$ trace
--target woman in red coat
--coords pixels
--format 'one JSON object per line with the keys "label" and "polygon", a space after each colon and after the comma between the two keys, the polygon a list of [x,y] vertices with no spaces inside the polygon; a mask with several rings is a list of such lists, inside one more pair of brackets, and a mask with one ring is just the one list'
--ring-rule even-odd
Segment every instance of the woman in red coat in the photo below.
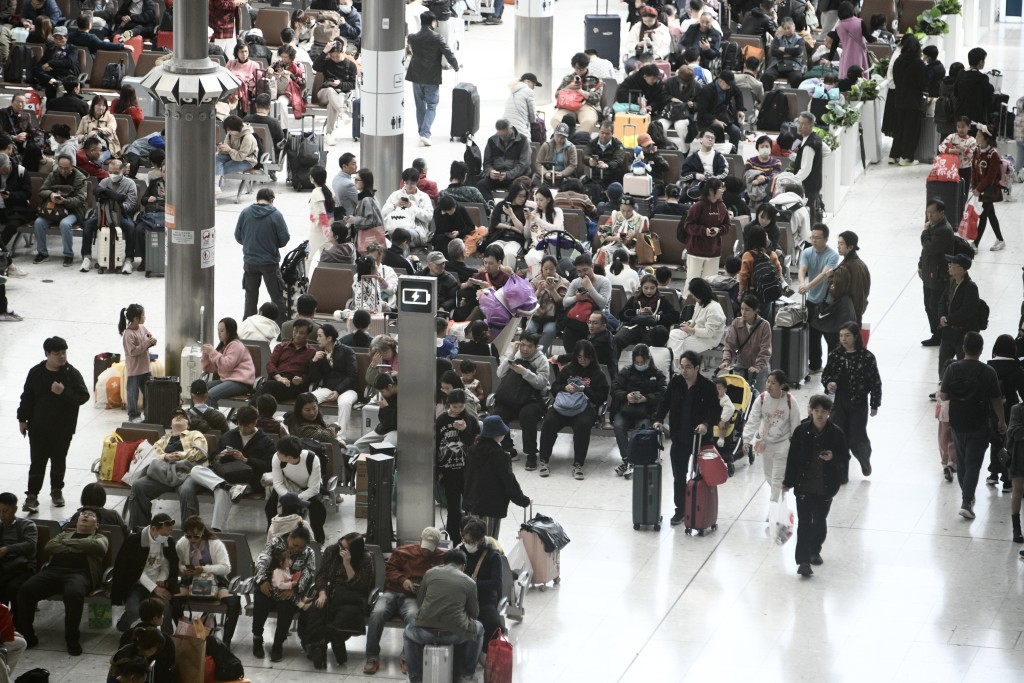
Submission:
{"label": "woman in red coat", "polygon": [[1002,190],[1000,182],[1002,175],[1002,161],[995,147],[995,136],[990,133],[986,127],[980,125],[976,137],[978,146],[974,154],[971,177],[971,193],[980,199],[982,207],[977,236],[973,244],[976,253],[987,225],[990,221],[997,241],[989,250],[996,251],[1003,249],[1005,245],[993,204],[1002,201]]}
{"label": "woman in red coat", "polygon": [[692,205],[682,222],[685,234],[685,242],[687,254],[687,281],[696,278],[709,279],[717,275],[722,251],[722,237],[731,229],[731,219],[722,197],[724,193],[724,185],[719,178],[710,178],[703,183],[700,199]]}

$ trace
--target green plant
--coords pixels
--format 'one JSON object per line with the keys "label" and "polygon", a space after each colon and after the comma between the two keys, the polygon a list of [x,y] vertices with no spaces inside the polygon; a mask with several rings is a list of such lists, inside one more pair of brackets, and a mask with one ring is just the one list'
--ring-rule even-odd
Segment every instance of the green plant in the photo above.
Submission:
{"label": "green plant", "polygon": [[880,58],[871,68],[869,72],[873,75],[877,75],[883,78],[887,76],[889,64],[891,58],[887,57]]}
{"label": "green plant", "polygon": [[879,93],[879,81],[872,79],[862,79],[853,85],[846,96],[847,101],[872,101],[878,99]]}
{"label": "green plant", "polygon": [[814,126],[813,131],[831,151],[839,148],[840,142],[839,137],[830,130],[827,130],[823,128],[815,127]]}
{"label": "green plant", "polygon": [[944,13],[936,6],[921,13],[918,17],[913,33],[920,41],[925,36],[941,36],[949,33],[949,26],[947,22],[941,18]]}
{"label": "green plant", "polygon": [[860,112],[855,109],[847,107],[837,102],[832,102],[827,105],[827,111],[822,117],[823,122],[834,128],[847,128],[856,124],[860,119]]}
{"label": "green plant", "polygon": [[958,0],[939,0],[934,8],[939,10],[941,15],[960,15],[962,12],[962,3]]}

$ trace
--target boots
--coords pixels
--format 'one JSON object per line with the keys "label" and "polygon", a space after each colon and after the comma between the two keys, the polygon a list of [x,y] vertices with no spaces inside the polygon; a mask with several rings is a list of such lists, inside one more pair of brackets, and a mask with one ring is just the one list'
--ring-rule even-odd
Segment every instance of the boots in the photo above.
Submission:
{"label": "boots", "polygon": [[223,639],[226,647],[230,650],[231,646],[231,641],[233,637],[241,611],[240,596],[235,595],[224,598],[223,601],[227,606],[227,610],[224,624]]}
{"label": "boots", "polygon": [[326,644],[318,643],[311,646],[310,651],[311,658],[315,669],[320,670],[326,669]]}
{"label": "boots", "polygon": [[38,494],[27,494],[21,511],[31,514],[35,514],[39,512]]}
{"label": "boots", "polygon": [[337,663],[340,666],[344,665],[347,661],[348,657],[345,639],[336,639],[331,642],[331,646]]}
{"label": "boots", "polygon": [[1024,543],[1024,534],[1022,534],[1020,515],[1019,513],[1017,514],[1012,514],[1011,519],[1013,530],[1013,542],[1018,543]]}

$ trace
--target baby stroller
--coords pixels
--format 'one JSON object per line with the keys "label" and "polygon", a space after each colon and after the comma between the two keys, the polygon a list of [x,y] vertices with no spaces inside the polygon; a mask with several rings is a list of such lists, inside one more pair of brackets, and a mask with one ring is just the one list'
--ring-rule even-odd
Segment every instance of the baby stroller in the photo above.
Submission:
{"label": "baby stroller", "polygon": [[[735,471],[735,462],[742,457],[742,433],[751,408],[753,394],[751,386],[747,379],[741,375],[735,374],[718,374],[718,378],[724,379],[727,383],[726,393],[735,408],[735,412],[726,428],[725,433],[720,435],[718,426],[714,426],[714,439],[723,438],[725,442],[725,447],[718,449],[723,458],[727,463],[729,475],[733,475]],[[754,456],[752,452],[748,457],[751,465],[754,461]]]}
{"label": "baby stroller", "polygon": [[[573,261],[579,256],[590,251],[589,246],[581,242],[569,232],[556,230],[546,233],[532,249],[552,256],[556,259],[558,273],[570,281],[576,277]],[[531,276],[538,274],[531,271]],[[539,272],[539,264],[536,271]]]}

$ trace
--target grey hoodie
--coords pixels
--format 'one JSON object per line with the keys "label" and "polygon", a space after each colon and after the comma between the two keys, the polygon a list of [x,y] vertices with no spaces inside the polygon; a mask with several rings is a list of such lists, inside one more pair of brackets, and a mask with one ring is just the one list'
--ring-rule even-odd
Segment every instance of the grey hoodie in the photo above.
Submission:
{"label": "grey hoodie", "polygon": [[[547,358],[538,348],[532,357],[524,359],[531,365],[523,375],[523,377],[529,385],[545,396],[550,392],[550,371]],[[502,379],[510,371],[509,366],[510,360],[525,358],[517,351],[514,355],[506,355],[500,361],[497,371],[497,376]]]}

